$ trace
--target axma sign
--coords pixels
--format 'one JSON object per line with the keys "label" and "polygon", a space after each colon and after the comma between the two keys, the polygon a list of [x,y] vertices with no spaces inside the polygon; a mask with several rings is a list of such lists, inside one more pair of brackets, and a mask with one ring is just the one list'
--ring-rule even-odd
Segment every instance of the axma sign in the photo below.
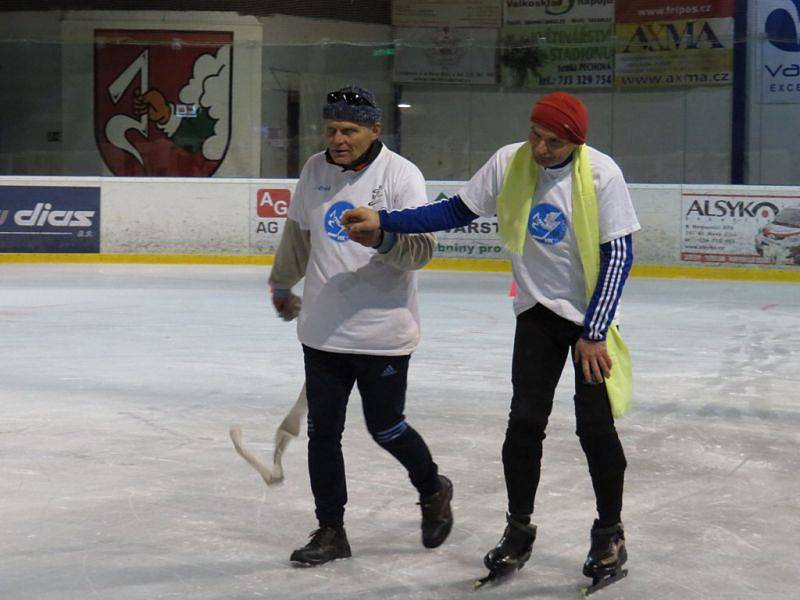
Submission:
{"label": "axma sign", "polygon": [[99,252],[100,220],[100,188],[43,186],[1,186],[0,191],[0,252],[70,252],[93,253]]}

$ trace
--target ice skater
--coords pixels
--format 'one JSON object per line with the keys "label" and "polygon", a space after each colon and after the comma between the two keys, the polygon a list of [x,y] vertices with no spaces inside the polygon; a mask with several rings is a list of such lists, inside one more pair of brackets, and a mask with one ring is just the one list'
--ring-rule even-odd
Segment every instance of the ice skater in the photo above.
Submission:
{"label": "ice skater", "polygon": [[419,341],[416,270],[426,265],[432,256],[436,239],[430,234],[399,235],[377,231],[361,237],[365,245],[352,243],[341,225],[341,213],[362,203],[389,209],[402,209],[426,202],[423,174],[411,163],[380,143],[381,112],[371,91],[354,86],[328,93],[322,112],[327,150],[312,156],[301,171],[270,277],[275,308],[280,314],[290,311],[297,298],[290,289],[305,275],[302,304],[298,319],[298,336],[304,352],[308,414],[308,464],[318,526],[308,543],[291,554],[293,564],[310,566],[352,556],[344,525],[345,505],[348,499],[341,442],[348,399],[354,384],[359,388],[367,427],[375,441],[402,463],[419,495],[422,517],[422,544],[431,549],[443,544],[452,529],[452,482],[440,473],[422,437],[407,423],[404,412],[409,360]]}
{"label": "ice skater", "polygon": [[627,410],[631,397],[630,359],[613,318],[633,259],[631,234],[640,228],[621,170],[610,157],[585,144],[589,117],[581,100],[569,94],[556,91],[541,98],[533,107],[528,141],[504,146],[452,198],[413,209],[397,210],[385,206],[378,213],[364,206],[343,214],[343,221],[351,240],[367,243],[377,232],[425,232],[461,227],[480,217],[497,215],[501,239],[509,252],[517,293],[514,304],[517,320],[512,363],[513,395],[502,454],[508,499],[505,533],[483,560],[490,573],[481,583],[499,578],[522,567],[530,557],[537,530],[531,519],[540,476],[542,445],[556,387],[570,350],[574,361],[576,431],[586,457],[596,498],[597,517],[590,530],[591,544],[582,572],[598,587],[624,574],[621,568],[627,557],[621,513],[626,460],[613,420]]}

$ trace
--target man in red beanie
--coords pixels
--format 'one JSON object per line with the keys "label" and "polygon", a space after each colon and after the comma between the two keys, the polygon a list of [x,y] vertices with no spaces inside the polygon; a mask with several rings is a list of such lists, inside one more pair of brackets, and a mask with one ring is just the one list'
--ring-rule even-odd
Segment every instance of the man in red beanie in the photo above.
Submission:
{"label": "man in red beanie", "polygon": [[585,144],[588,124],[587,110],[579,99],[562,91],[543,96],[533,107],[528,141],[502,146],[453,198],[406,210],[375,212],[363,207],[345,213],[342,220],[352,240],[374,244],[381,231],[402,233],[430,232],[463,226],[480,216],[497,215],[500,235],[509,252],[517,293],[514,304],[517,321],[512,364],[513,397],[502,454],[508,497],[507,525],[500,541],[483,559],[493,579],[521,568],[530,556],[537,529],[531,522],[540,475],[542,444],[555,390],[570,350],[574,361],[576,432],[587,459],[597,503],[597,516],[591,531],[591,547],[582,571],[601,585],[622,576],[626,553],[621,518],[625,457],[614,423],[614,415],[624,412],[609,394],[625,376],[609,378],[613,364],[609,352],[618,334],[614,321],[617,305],[632,262],[632,233],[640,229],[623,175],[612,158]]}

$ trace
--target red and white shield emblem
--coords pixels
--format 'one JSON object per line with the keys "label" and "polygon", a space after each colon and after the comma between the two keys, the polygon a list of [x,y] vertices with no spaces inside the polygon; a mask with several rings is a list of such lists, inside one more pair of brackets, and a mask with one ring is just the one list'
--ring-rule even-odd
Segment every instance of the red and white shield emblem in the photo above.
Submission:
{"label": "red and white shield emblem", "polygon": [[105,163],[115,176],[211,176],[221,165],[230,142],[233,32],[197,32],[158,30],[95,30],[95,57],[94,120],[97,145]]}

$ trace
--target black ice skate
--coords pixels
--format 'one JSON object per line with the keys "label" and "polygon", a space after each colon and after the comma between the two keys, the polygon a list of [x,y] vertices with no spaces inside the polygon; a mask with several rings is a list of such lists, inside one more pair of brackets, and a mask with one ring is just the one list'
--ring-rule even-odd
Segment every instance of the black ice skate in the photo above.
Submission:
{"label": "black ice skate", "polygon": [[489,583],[497,583],[523,567],[531,555],[533,544],[536,538],[537,529],[535,525],[519,523],[507,515],[507,526],[498,544],[484,556],[484,564],[489,570],[489,574],[474,583],[474,588],[477,589]]}
{"label": "black ice skate", "polygon": [[595,521],[591,531],[591,547],[583,567],[583,575],[592,578],[592,585],[583,589],[584,597],[625,577],[629,571],[621,568],[627,560],[627,552],[625,546],[624,530],[622,523],[607,527],[598,527],[598,521]]}
{"label": "black ice skate", "polygon": [[421,528],[423,545],[427,548],[435,548],[441,545],[448,536],[452,528],[453,522],[451,503],[453,492],[452,482],[445,476],[439,475],[441,490],[435,494],[420,501],[422,516]]}
{"label": "black ice skate", "polygon": [[316,566],[332,560],[351,557],[351,550],[343,527],[320,526],[320,528],[312,532],[310,541],[303,547],[296,550],[291,554],[290,561],[297,566]]}

